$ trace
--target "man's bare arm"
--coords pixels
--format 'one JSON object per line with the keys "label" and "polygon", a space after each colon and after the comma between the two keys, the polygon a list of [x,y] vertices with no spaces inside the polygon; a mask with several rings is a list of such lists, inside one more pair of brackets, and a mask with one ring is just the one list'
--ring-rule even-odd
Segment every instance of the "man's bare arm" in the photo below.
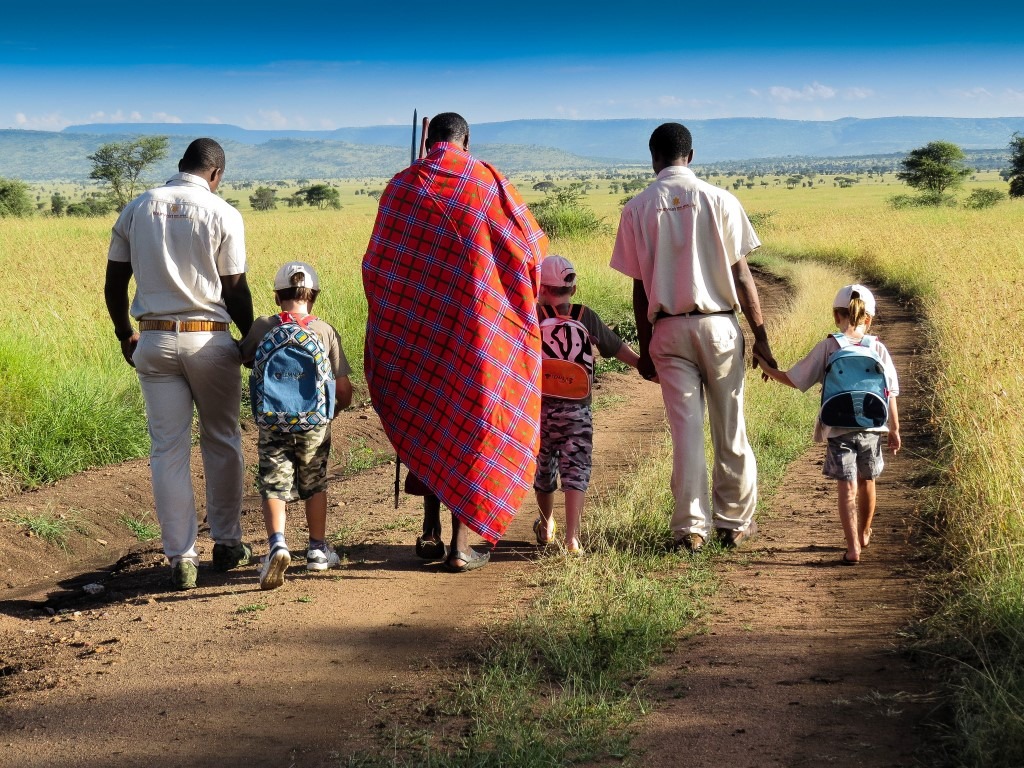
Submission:
{"label": "man's bare arm", "polygon": [[754,337],[754,352],[752,367],[758,367],[758,357],[762,358],[774,368],[779,367],[771,351],[761,311],[757,289],[745,257],[738,260],[732,267],[732,272],[741,309],[750,327]]}
{"label": "man's bare arm", "polygon": [[120,343],[122,354],[128,364],[134,367],[132,357],[140,335],[133,329],[129,312],[130,304],[128,290],[133,271],[131,263],[108,260],[107,264],[104,287],[104,297],[108,314],[113,322],[115,334]]}
{"label": "man's bare arm", "polygon": [[251,291],[247,283],[246,275],[242,273],[233,275],[221,275],[222,293],[228,313],[234,323],[238,328],[243,338],[247,335],[254,321]]}

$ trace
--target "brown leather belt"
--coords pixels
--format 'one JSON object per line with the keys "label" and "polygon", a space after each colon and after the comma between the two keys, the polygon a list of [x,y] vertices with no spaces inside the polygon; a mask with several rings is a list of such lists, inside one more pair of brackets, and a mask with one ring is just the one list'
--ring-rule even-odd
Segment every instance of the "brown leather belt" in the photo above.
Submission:
{"label": "brown leather belt", "polygon": [[694,311],[677,314],[673,314],[662,311],[658,312],[655,317],[655,321],[670,317],[684,317],[699,316],[722,315],[731,315],[735,313],[734,310],[726,310],[711,312]]}
{"label": "brown leather belt", "polygon": [[141,320],[139,324],[139,331],[155,331],[202,332],[229,331],[229,323],[200,320],[173,321],[167,320]]}

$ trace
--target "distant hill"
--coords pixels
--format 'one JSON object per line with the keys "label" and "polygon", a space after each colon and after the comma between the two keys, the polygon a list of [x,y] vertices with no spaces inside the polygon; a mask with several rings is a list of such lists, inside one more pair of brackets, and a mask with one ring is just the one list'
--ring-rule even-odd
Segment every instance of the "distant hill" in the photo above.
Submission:
{"label": "distant hill", "polygon": [[[170,157],[149,175],[154,179],[166,178],[176,170],[176,161],[189,141],[198,136],[212,136],[224,144],[228,157],[228,179],[261,180],[310,178],[388,177],[408,163],[411,128],[411,124],[315,131],[250,130],[231,125],[163,123],[95,124],[68,127],[61,132],[0,130],[0,176],[29,180],[86,179],[91,166],[86,157],[103,143],[141,135],[163,134],[171,138]],[[1024,133],[1024,117],[978,118],[893,117],[872,119],[846,118],[834,121],[798,121],[761,118],[738,118],[686,121],[694,136],[695,163],[734,166],[784,167],[820,165],[820,158],[865,158],[864,165],[869,157],[887,157],[887,165],[895,164],[905,152],[935,140],[951,141],[966,150],[1003,155],[1014,132]],[[647,139],[662,119],[627,119],[619,120],[521,120],[471,125],[472,152],[508,173],[536,171],[581,171],[650,163]]]}
{"label": "distant hill", "polygon": [[[228,162],[227,174],[228,180],[256,180],[379,177],[387,178],[408,165],[410,148],[378,144],[356,144],[342,141],[287,138],[273,138],[260,143],[242,143],[207,130],[181,135],[168,131],[153,130],[153,134],[169,135],[169,156],[146,174],[152,180],[163,180],[177,171],[177,162],[189,142],[198,135],[214,135],[224,146]],[[103,134],[0,130],[0,176],[28,180],[87,180],[92,166],[87,157],[104,143],[151,133],[147,131],[125,133],[125,125],[119,125],[120,132]],[[541,170],[560,171],[590,170],[608,168],[610,161],[575,156],[561,150],[539,146],[473,144],[473,155],[493,163],[507,173]]]}
{"label": "distant hill", "polygon": [[[907,151],[935,140],[951,141],[966,149],[1005,149],[1015,131],[1024,132],[1024,117],[988,118],[889,117],[869,119],[846,118],[833,121],[803,121],[762,118],[735,118],[683,121],[693,133],[697,161],[704,162],[782,157],[792,155],[823,157],[884,154]],[[649,159],[647,144],[650,133],[658,124],[674,118],[654,119],[586,120],[518,120],[470,125],[473,145],[492,144],[543,146],[584,157],[646,163]],[[331,131],[253,131],[229,125],[207,124],[97,124],[65,128],[64,133],[122,134],[126,132],[223,138],[246,144],[261,144],[273,139],[305,139],[408,148],[410,144],[411,124],[338,129]]]}

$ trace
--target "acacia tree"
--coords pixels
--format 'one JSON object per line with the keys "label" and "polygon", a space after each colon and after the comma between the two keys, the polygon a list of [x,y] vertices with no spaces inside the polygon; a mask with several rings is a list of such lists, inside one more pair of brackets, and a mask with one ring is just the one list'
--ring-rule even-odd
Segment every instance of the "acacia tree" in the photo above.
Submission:
{"label": "acacia tree", "polygon": [[249,197],[250,204],[253,210],[262,211],[272,210],[276,209],[276,190],[266,187],[261,186],[256,189],[254,194]]}
{"label": "acacia tree", "polygon": [[326,184],[315,184],[307,188],[299,190],[296,194],[304,197],[308,205],[322,209],[328,208],[341,209],[340,195],[337,189]]}
{"label": "acacia tree", "polygon": [[34,206],[29,194],[29,186],[24,182],[19,180],[0,177],[0,217],[22,217],[32,215]]}
{"label": "acacia tree", "polygon": [[166,157],[168,150],[168,138],[164,136],[144,136],[134,140],[102,144],[95,154],[87,156],[94,165],[89,177],[109,184],[118,210],[122,210],[137,194],[140,176],[148,166]]}
{"label": "acacia tree", "polygon": [[1011,166],[1008,180],[1010,184],[1009,195],[1012,198],[1024,197],[1024,135],[1015,132],[1012,137],[1009,146],[1011,155],[1010,160]]}
{"label": "acacia tree", "polygon": [[957,187],[972,171],[964,166],[965,154],[958,145],[949,142],[935,141],[925,146],[911,151],[901,163],[903,170],[896,174],[897,178],[914,188],[938,198],[948,189]]}

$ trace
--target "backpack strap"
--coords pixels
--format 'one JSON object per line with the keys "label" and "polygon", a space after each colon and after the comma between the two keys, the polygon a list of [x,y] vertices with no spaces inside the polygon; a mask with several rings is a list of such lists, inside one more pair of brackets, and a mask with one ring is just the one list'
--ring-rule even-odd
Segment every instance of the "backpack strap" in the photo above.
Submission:
{"label": "backpack strap", "polygon": [[282,311],[278,316],[281,323],[293,322],[303,328],[307,330],[311,322],[317,318],[311,314],[301,318],[295,318],[290,312]]}
{"label": "backpack strap", "polygon": [[834,333],[830,334],[837,342],[840,348],[851,346],[861,346],[871,348],[875,342],[876,336],[864,334],[859,341],[854,342],[842,333]]}

